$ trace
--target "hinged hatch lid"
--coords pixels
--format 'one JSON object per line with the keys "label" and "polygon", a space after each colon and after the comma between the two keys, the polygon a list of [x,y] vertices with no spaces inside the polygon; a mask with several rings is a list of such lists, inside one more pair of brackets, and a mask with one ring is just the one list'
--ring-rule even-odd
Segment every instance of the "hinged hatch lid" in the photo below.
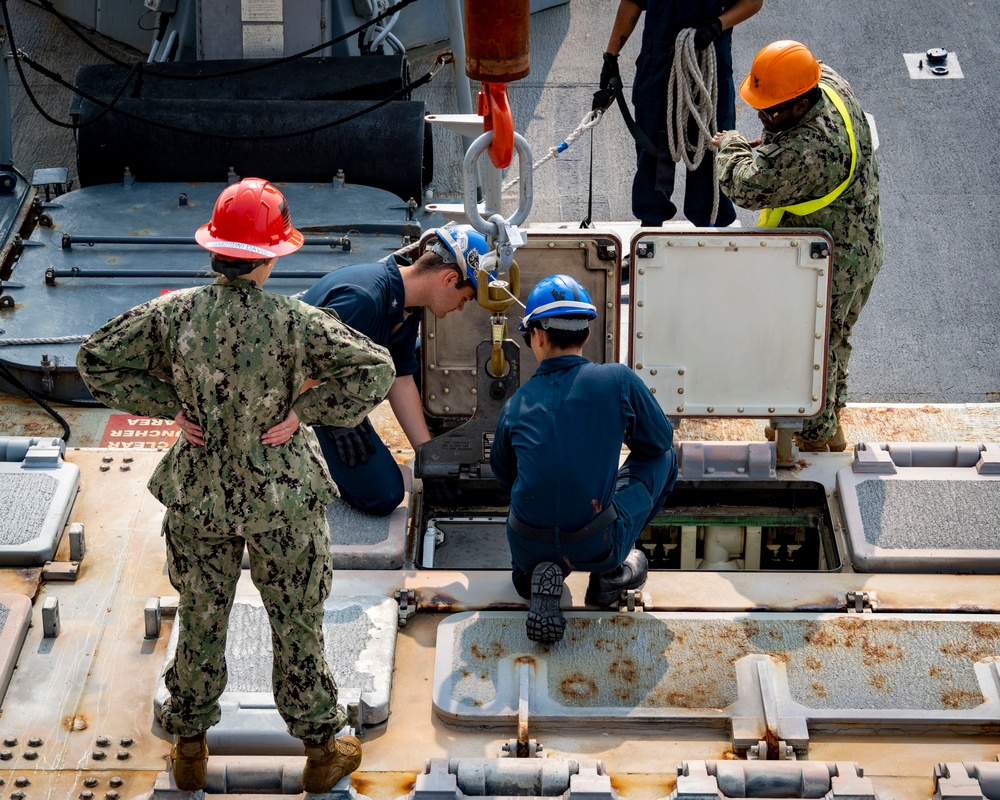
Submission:
{"label": "hinged hatch lid", "polygon": [[832,242],[828,233],[818,230],[696,230],[652,232],[646,228],[632,238],[631,329],[629,363],[655,395],[669,416],[767,417],[811,417],[822,411],[825,383]]}

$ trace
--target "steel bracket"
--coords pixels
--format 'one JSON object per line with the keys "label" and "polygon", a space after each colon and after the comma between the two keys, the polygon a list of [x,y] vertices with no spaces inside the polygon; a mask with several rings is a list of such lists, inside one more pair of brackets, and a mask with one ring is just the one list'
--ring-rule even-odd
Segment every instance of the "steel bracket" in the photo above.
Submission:
{"label": "steel bracket", "polygon": [[398,618],[398,623],[400,627],[406,627],[408,620],[417,613],[416,592],[414,589],[397,589],[394,593],[394,599],[399,603]]}
{"label": "steel bracket", "polygon": [[859,613],[872,613],[874,610],[874,604],[875,594],[864,591],[849,590],[845,595],[847,610],[848,614]]}
{"label": "steel bracket", "polygon": [[882,474],[891,475],[897,473],[896,466],[889,451],[878,444],[859,442],[855,447],[854,462],[852,468],[855,473],[870,474]]}
{"label": "steel bracket", "polygon": [[932,800],[986,800],[993,795],[994,790],[1000,783],[1000,755],[997,762],[951,762],[938,764],[934,769],[935,792]]}
{"label": "steel bracket", "polygon": [[771,761],[684,761],[678,770],[677,786],[671,800],[723,800],[727,798],[754,798],[777,797],[795,798],[822,797],[826,800],[874,800],[875,794],[871,780],[863,777],[863,771],[854,762],[827,762],[815,761],[793,762]]}

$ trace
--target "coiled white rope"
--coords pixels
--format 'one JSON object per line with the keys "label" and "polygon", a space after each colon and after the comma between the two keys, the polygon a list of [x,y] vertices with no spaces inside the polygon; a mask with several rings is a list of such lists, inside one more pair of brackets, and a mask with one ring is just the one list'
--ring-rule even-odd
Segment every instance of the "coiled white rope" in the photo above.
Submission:
{"label": "coiled white rope", "polygon": [[[718,80],[715,48],[711,44],[699,53],[694,46],[695,29],[687,28],[679,33],[675,44],[673,61],[668,82],[667,115],[666,119],[670,156],[674,162],[683,161],[689,172],[699,168],[709,148],[709,143],[717,131],[716,113],[718,94]],[[719,206],[719,189],[717,169],[713,169],[713,205],[710,224],[715,224]],[[696,129],[693,141],[687,140],[691,126]]]}
{"label": "coiled white rope", "polygon": [[[599,124],[603,115],[601,110],[592,110],[585,115],[578,126],[568,135],[564,141],[557,145],[549,148],[547,153],[532,165],[532,170],[537,169],[546,162],[556,158],[583,135],[586,131],[591,130]],[[502,186],[502,191],[506,192],[518,183],[520,177],[515,177]]]}

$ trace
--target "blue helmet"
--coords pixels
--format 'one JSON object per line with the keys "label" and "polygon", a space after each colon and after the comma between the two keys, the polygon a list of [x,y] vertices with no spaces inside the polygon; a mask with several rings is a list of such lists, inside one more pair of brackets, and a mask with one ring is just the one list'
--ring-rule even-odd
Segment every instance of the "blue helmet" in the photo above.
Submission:
{"label": "blue helmet", "polygon": [[474,288],[478,289],[477,273],[480,265],[480,258],[489,252],[489,247],[485,237],[469,225],[459,225],[449,224],[434,230],[435,238],[430,240],[427,249],[437,253],[447,263],[457,265],[461,274],[472,282]]}
{"label": "blue helmet", "polygon": [[[589,321],[597,317],[597,310],[585,288],[575,279],[568,275],[558,274],[544,278],[536,285],[529,295],[526,305],[526,313],[518,327],[521,332],[527,332],[531,322],[538,320],[543,329],[582,330],[588,327]],[[566,319],[566,317],[577,317],[577,319]]]}

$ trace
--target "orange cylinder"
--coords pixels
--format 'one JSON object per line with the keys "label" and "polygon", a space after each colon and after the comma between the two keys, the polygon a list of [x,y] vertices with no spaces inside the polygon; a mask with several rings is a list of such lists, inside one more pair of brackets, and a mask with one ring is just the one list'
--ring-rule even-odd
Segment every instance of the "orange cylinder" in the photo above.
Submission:
{"label": "orange cylinder", "polygon": [[483,82],[504,83],[518,80],[528,75],[530,71],[529,41],[530,37],[530,0],[464,0],[465,24],[466,72],[469,78]]}

